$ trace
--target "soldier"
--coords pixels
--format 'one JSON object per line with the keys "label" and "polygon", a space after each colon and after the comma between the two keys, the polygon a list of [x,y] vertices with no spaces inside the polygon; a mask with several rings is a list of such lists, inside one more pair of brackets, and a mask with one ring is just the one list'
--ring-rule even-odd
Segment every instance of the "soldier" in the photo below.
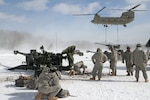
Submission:
{"label": "soldier", "polygon": [[133,72],[132,59],[131,60],[132,56],[132,53],[129,46],[127,46],[127,50],[124,52],[122,60],[122,63],[124,63],[124,60],[126,64],[127,76],[130,76],[130,73],[133,77]]}
{"label": "soldier", "polygon": [[40,49],[42,52],[42,54],[45,54],[46,50],[45,52],[44,47],[43,44],[40,48]]}
{"label": "soldier", "polygon": [[116,49],[112,46],[108,48],[112,51],[111,52],[110,65],[111,70],[112,68],[112,72],[111,76],[116,76],[117,70],[116,69],[118,57],[118,53]]}
{"label": "soldier", "polygon": [[[76,74],[84,74],[85,72],[85,68],[86,68],[88,67],[84,65],[83,61],[80,61],[74,64],[74,71],[76,71]],[[83,71],[81,73],[81,69],[82,67]]]}
{"label": "soldier", "polygon": [[98,71],[98,80],[102,79],[101,78],[103,67],[103,63],[106,62],[107,58],[107,57],[102,51],[100,48],[98,48],[96,53],[92,56],[92,62],[94,63],[94,67],[92,73],[92,78],[89,79],[91,80],[95,80],[96,74]]}
{"label": "soldier", "polygon": [[71,69],[74,63],[74,61],[73,54],[74,56],[76,46],[73,45],[68,47],[64,50],[63,50],[62,54],[67,54],[67,58],[69,63],[68,68],[68,70]]}
{"label": "soldier", "polygon": [[69,96],[70,96],[70,94],[68,90],[65,90],[61,88],[59,81],[60,78],[61,80],[61,75],[59,71],[55,71],[57,70],[53,67],[49,68],[45,66],[43,70],[42,71],[42,72],[39,77],[37,85],[38,84],[37,88],[38,86],[38,89],[39,93],[35,96],[35,100],[40,100],[44,99],[45,100],[45,99],[52,100],[58,100],[58,98],[63,98]]}
{"label": "soldier", "polygon": [[145,82],[148,82],[147,71],[146,73],[147,69],[146,71],[146,66],[148,59],[147,61],[147,57],[145,53],[141,48],[141,44],[137,44],[136,47],[136,48],[133,52],[133,57],[132,55],[133,59],[132,57],[133,63],[134,66],[135,64],[135,71],[136,69],[135,75],[137,83],[139,80],[139,71],[142,70],[144,79],[145,79]]}
{"label": "soldier", "polygon": [[148,60],[150,59],[150,53],[149,48],[146,53]]}

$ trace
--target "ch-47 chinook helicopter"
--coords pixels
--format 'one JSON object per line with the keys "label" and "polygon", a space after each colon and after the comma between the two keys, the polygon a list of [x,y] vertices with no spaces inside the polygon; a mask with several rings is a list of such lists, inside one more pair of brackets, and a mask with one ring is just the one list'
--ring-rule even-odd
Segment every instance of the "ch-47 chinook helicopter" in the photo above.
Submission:
{"label": "ch-47 chinook helicopter", "polygon": [[[102,17],[99,15],[97,14],[100,12],[107,7],[104,7],[97,12],[98,13],[92,14],[74,14],[77,15],[94,15],[94,17],[92,21],[91,22],[95,24],[103,24],[105,28],[106,27],[107,27],[108,24],[113,25],[123,25],[125,27],[127,26],[125,25],[133,21],[134,19],[134,11],[146,11],[144,10],[133,10],[142,4],[139,4],[135,6],[125,12],[124,11],[120,17]],[[124,10],[122,9],[113,9],[116,10]]]}

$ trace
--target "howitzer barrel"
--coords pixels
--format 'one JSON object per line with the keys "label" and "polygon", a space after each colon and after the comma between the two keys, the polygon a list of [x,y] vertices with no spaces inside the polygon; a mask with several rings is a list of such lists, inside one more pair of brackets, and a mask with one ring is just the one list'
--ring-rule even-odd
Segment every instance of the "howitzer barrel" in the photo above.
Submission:
{"label": "howitzer barrel", "polygon": [[120,45],[116,45],[108,44],[98,43],[94,43],[97,44],[107,46],[107,47],[112,48],[113,47],[119,49],[120,47]]}
{"label": "howitzer barrel", "polygon": [[78,54],[79,56],[83,56],[84,55],[83,52],[82,52],[79,50],[75,50],[75,53],[73,54]]}
{"label": "howitzer barrel", "polygon": [[14,50],[14,54],[18,54],[18,51],[16,50]]}
{"label": "howitzer barrel", "polygon": [[113,45],[100,43],[94,43],[96,44],[103,45],[108,47],[112,47]]}
{"label": "howitzer barrel", "polygon": [[28,53],[24,53],[17,51],[19,50],[14,50],[14,54],[20,54],[26,56],[27,54]]}
{"label": "howitzer barrel", "polygon": [[92,53],[96,53],[96,52],[88,50],[85,52],[90,53],[88,52]]}

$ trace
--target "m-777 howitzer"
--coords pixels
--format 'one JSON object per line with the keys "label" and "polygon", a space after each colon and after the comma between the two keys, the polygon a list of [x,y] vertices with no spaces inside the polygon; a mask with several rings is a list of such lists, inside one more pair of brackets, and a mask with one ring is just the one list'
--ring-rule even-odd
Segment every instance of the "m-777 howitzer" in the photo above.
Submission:
{"label": "m-777 howitzer", "polygon": [[[63,59],[67,59],[68,57],[68,55],[63,55],[63,53],[56,53],[56,54],[51,52],[47,52],[45,51],[42,53],[40,53],[35,50],[30,50],[30,53],[23,53],[16,50],[15,49],[14,54],[20,54],[25,56],[26,58],[26,65],[20,65],[16,67],[10,68],[9,70],[19,69],[28,70],[26,69],[34,70],[36,71],[41,70],[41,66],[44,66],[42,65],[49,67],[56,68],[56,70],[61,70],[59,71],[65,70],[69,70],[64,66],[62,66],[62,61]],[[77,49],[74,53],[75,54],[79,54],[77,55],[83,56],[83,53],[78,50]]]}
{"label": "m-777 howitzer", "polygon": [[58,70],[61,69],[62,63],[62,59],[63,59],[67,58],[63,56],[62,55],[61,53],[57,53],[57,54],[49,52],[41,53],[40,53],[35,50],[30,50],[30,53],[25,53],[19,52],[17,49],[16,51],[15,49],[14,54],[20,54],[26,57],[26,65],[21,65],[8,69],[10,70],[19,69],[28,70],[26,69],[34,70],[39,69],[40,65],[46,65],[47,67],[51,67],[51,65],[57,67]]}
{"label": "m-777 howitzer", "polygon": [[95,44],[103,45],[109,47],[107,48],[112,48],[113,47],[117,49],[121,48],[120,47],[120,45],[116,45],[108,44],[98,43],[96,42]]}

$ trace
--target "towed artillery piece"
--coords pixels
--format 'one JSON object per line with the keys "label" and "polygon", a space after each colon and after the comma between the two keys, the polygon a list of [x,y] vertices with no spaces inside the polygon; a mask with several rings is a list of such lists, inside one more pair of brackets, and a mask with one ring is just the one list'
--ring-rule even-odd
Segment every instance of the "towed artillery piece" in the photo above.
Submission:
{"label": "towed artillery piece", "polygon": [[[26,57],[26,63],[25,65],[21,65],[8,69],[9,70],[19,69],[28,70],[28,69],[31,70],[35,70],[35,72],[40,69],[41,65],[46,65],[46,66],[56,70],[62,71],[63,70],[67,71],[71,69],[72,65],[71,63],[71,66],[69,62],[69,66],[62,66],[62,61],[63,59],[67,59],[70,58],[70,52],[71,54],[71,55],[76,54],[80,55],[78,56],[83,56],[83,53],[79,51],[81,50],[75,50],[75,46],[71,46],[69,47],[62,51],[64,52],[60,53],[55,53],[57,54],[50,52],[45,51],[41,53],[40,53],[35,50],[30,50],[30,53],[24,53],[20,52],[17,50],[14,51],[14,54],[20,54]],[[68,54],[64,56],[63,54]],[[71,48],[74,47],[73,49]],[[69,60],[70,62],[70,59]]]}
{"label": "towed artillery piece", "polygon": [[35,50],[30,50],[30,53],[24,53],[17,51],[19,50],[14,50],[14,54],[20,54],[26,57],[26,64],[21,65],[8,69],[9,70],[19,69],[28,70],[28,69],[30,70],[34,70],[38,68],[39,67],[41,66],[39,65],[47,65],[49,67],[52,65],[58,68],[59,70],[61,65],[62,67],[62,59],[66,58],[62,56],[63,55],[59,53],[55,54],[50,52],[40,53]]}

